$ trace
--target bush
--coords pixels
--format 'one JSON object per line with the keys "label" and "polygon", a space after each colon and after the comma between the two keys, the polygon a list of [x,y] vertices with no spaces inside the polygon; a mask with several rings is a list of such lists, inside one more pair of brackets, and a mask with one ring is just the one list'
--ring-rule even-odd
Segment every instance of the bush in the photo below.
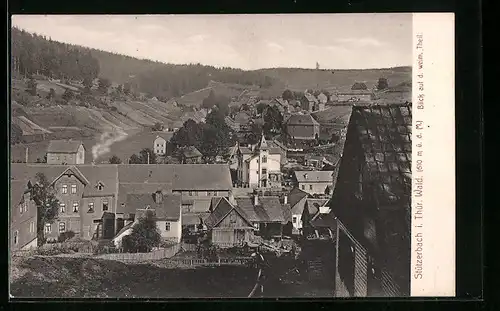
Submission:
{"label": "bush", "polygon": [[61,233],[58,237],[58,242],[61,243],[66,241],[74,237],[75,235],[76,234],[72,231],[68,231]]}
{"label": "bush", "polygon": [[118,249],[113,245],[109,245],[99,244],[94,250],[94,254],[97,255],[104,254],[119,253],[119,249]]}

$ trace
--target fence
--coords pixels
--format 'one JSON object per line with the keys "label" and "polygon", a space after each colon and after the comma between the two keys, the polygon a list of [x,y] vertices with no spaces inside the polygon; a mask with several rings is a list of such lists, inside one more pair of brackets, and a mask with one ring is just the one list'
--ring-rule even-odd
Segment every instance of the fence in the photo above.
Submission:
{"label": "fence", "polygon": [[190,252],[194,252],[197,251],[197,246],[196,244],[192,244],[184,243],[184,241],[181,245],[181,249],[184,251]]}
{"label": "fence", "polygon": [[189,258],[173,258],[169,259],[169,262],[179,264],[190,266],[212,266],[231,265],[235,265],[239,266],[243,265],[247,265],[252,262],[252,258],[248,257],[239,257],[235,258],[220,258],[214,261],[210,261],[205,259]]}
{"label": "fence", "polygon": [[178,253],[180,249],[180,244],[176,244],[170,247],[157,250],[147,253],[123,253],[105,254],[96,256],[95,258],[103,259],[120,261],[129,262],[136,262],[153,260],[157,260],[172,257]]}

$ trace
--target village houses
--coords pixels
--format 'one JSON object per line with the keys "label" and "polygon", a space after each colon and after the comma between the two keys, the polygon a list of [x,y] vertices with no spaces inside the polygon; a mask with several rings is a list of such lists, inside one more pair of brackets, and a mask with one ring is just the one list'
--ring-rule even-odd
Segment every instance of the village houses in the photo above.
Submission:
{"label": "village houses", "polygon": [[[300,99],[301,107],[304,110],[310,113],[319,110],[321,110],[320,103],[317,98],[313,95],[307,92],[305,92]],[[323,109],[324,109],[324,104],[321,104]]]}
{"label": "village houses", "polygon": [[48,146],[47,153],[47,164],[85,164],[85,148],[82,142],[78,140],[51,140]]}
{"label": "village houses", "polygon": [[[228,165],[188,164],[179,165],[159,164],[139,164],[129,165],[125,164],[81,165],[56,165],[13,163],[11,167],[12,185],[24,185],[30,182],[35,182],[35,175],[42,172],[51,184],[59,201],[59,211],[57,219],[52,223],[44,224],[44,231],[47,239],[56,240],[59,235],[67,231],[74,231],[80,238],[88,240],[105,238],[110,240],[124,227],[126,222],[134,221],[136,214],[129,211],[145,207],[140,204],[130,207],[131,202],[126,195],[133,194],[149,196],[153,197],[157,191],[163,191],[167,193],[178,193],[181,197],[181,203],[178,209],[192,209],[192,205],[202,205],[198,209],[208,212],[210,205],[210,198],[214,196],[230,197],[232,184]],[[17,192],[27,190],[25,186]]]}

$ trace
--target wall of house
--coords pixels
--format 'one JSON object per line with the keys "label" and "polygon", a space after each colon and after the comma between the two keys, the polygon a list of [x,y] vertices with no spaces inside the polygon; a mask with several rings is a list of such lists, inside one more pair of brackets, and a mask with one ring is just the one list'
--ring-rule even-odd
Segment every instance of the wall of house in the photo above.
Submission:
{"label": "wall of house", "polygon": [[[98,228],[98,224],[94,223],[94,220],[101,220],[104,212],[108,212],[112,213],[116,211],[114,204],[114,197],[110,195],[99,197],[84,197],[82,200],[82,204],[80,213],[81,217],[80,216],[81,225],[82,229],[80,237],[84,239],[92,239]],[[94,203],[94,211],[92,212],[89,211],[89,203]],[[104,204],[107,202],[108,207],[107,211],[103,211]]]}
{"label": "wall of house", "polygon": [[328,186],[333,186],[333,179],[332,182],[300,182],[299,185],[299,189],[306,192],[310,194],[325,194],[325,191]]}
{"label": "wall of house", "polygon": [[[291,231],[295,234],[299,234],[300,231],[298,230],[302,229],[303,225],[302,218],[301,220],[302,214],[292,214],[292,219],[293,231]],[[295,218],[295,222],[293,221]]]}
{"label": "wall of house", "polygon": [[[59,209],[58,217],[52,225],[52,230],[44,236],[48,239],[57,239],[60,233],[59,230],[59,223],[65,223],[65,231],[72,231],[76,233],[82,233],[82,224],[80,220],[83,206],[82,197],[84,188],[84,184],[74,175],[70,176],[64,175],[54,182],[54,189],[60,204],[65,204],[65,211],[63,212]],[[78,203],[78,212],[73,212],[73,203]],[[76,184],[76,193],[71,193],[71,186]],[[67,185],[67,193],[63,195],[63,185]]]}
{"label": "wall of house", "polygon": [[154,140],[153,147],[154,153],[160,155],[164,155],[166,152],[166,140],[160,137]]}
{"label": "wall of house", "polygon": [[318,137],[319,135],[319,125],[298,125],[290,124],[288,125],[287,126],[287,131],[290,136],[296,139],[307,139],[311,140],[315,139],[317,133]]}
{"label": "wall of house", "polygon": [[[27,246],[31,246],[34,240],[36,243],[37,233],[37,211],[35,203],[30,199],[30,194],[26,193],[23,197],[23,203],[16,205],[11,213],[11,227],[10,250],[18,250]],[[17,231],[17,243],[14,243],[14,235]],[[26,208],[24,208],[24,201],[26,204]]]}
{"label": "wall of house", "polygon": [[[161,237],[166,240],[172,241],[178,243],[180,242],[182,234],[182,225],[181,220],[175,221],[170,221],[161,220],[157,221],[157,226],[160,232]],[[166,231],[166,224],[169,223],[170,225],[170,230]]]}
{"label": "wall of house", "polygon": [[196,200],[197,198],[200,199],[205,199],[208,197],[220,196],[221,197],[229,197],[230,190],[228,189],[226,190],[175,190],[171,192],[176,193],[177,193],[181,194],[182,198]]}
{"label": "wall of house", "polygon": [[[251,187],[259,187],[259,169],[262,173],[262,169],[267,169],[267,177],[270,171],[279,172],[281,169],[281,153],[271,154],[266,152],[259,155],[259,157],[255,157],[249,162],[248,175],[248,182]],[[262,158],[263,154],[267,156],[267,162],[262,164]]]}
{"label": "wall of house", "polygon": [[77,153],[47,153],[47,164],[64,164],[62,163],[71,164],[80,164],[78,163],[77,162]]}

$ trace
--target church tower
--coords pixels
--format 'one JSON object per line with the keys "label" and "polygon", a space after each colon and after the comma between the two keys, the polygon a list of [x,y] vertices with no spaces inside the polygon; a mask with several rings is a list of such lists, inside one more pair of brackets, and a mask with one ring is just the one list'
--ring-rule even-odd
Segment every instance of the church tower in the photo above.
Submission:
{"label": "church tower", "polygon": [[258,174],[259,178],[258,183],[259,188],[264,187],[264,188],[268,187],[268,165],[267,165],[269,157],[269,148],[266,140],[264,134],[262,134],[261,139],[257,147],[257,151],[259,155],[258,168]]}

